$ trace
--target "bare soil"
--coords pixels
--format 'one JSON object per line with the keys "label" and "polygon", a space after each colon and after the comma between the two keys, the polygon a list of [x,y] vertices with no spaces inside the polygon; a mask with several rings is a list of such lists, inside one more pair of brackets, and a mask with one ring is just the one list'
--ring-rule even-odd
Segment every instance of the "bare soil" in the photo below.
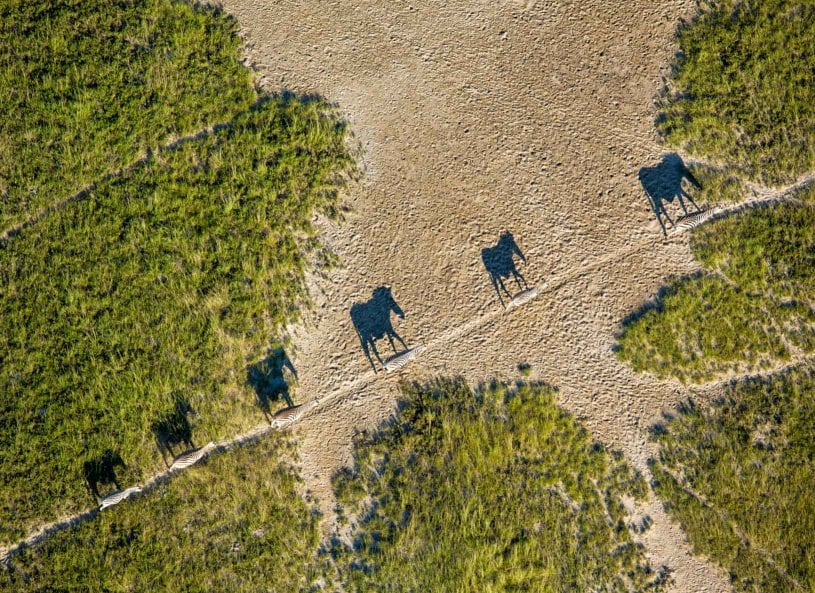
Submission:
{"label": "bare soil", "polygon": [[[324,400],[299,428],[304,479],[323,507],[326,531],[333,529],[331,475],[351,460],[352,435],[387,418],[395,409],[399,379],[420,380],[439,374],[462,374],[474,383],[491,379],[519,380],[518,363],[530,363],[533,378],[559,387],[559,403],[585,421],[598,439],[624,452],[631,463],[647,474],[648,429],[664,410],[690,394],[679,384],[638,375],[616,360],[611,348],[621,320],[657,291],[669,276],[695,271],[685,234],[664,242],[637,177],[639,167],[656,165],[663,151],[654,132],[655,99],[675,49],[673,38],[678,21],[692,13],[693,0],[448,0],[374,1],[226,0],[223,7],[238,18],[253,62],[267,89],[323,94],[346,114],[364,150],[365,178],[347,199],[352,211],[341,224],[324,224],[324,239],[342,260],[342,268],[312,282],[316,307],[303,326],[294,330],[294,361],[300,377],[298,400]],[[390,286],[406,317],[393,325],[409,345],[427,344],[428,349],[398,372],[374,374],[363,353],[349,314],[352,303],[366,301],[380,284]],[[691,553],[683,534],[654,499],[636,512],[649,514],[655,523],[642,537],[655,564],[672,568],[676,592],[730,591],[726,573]],[[541,296],[521,307],[504,312],[481,261],[480,249],[493,245],[504,230],[510,231],[529,260],[518,267],[530,284],[544,286]],[[386,339],[378,341],[382,355],[392,354]]]}

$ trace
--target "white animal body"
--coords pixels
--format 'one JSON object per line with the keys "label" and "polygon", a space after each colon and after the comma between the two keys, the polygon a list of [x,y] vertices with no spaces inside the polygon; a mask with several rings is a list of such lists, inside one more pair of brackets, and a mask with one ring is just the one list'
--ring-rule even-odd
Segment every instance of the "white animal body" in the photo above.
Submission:
{"label": "white animal body", "polygon": [[425,346],[417,346],[405,352],[387,359],[383,365],[385,370],[389,372],[395,371],[416,358],[419,354],[425,350]]}
{"label": "white animal body", "polygon": [[142,488],[138,486],[134,486],[121,491],[115,492],[103,498],[99,507],[100,511],[115,505],[124,500],[142,491]]}

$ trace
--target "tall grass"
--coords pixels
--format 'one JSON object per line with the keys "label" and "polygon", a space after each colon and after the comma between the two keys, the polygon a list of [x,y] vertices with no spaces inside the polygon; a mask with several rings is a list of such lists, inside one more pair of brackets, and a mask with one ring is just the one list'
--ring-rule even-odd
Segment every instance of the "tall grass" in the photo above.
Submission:
{"label": "tall grass", "polygon": [[78,527],[56,534],[43,543],[13,558],[7,571],[0,567],[0,591],[18,593],[52,591],[159,591],[262,593],[299,591],[306,584],[318,541],[317,517],[298,492],[299,483],[287,459],[292,456],[278,434],[271,434],[256,443],[211,458],[140,498],[123,502]]}
{"label": "tall grass", "polygon": [[815,4],[799,0],[703,0],[699,14],[690,23],[680,28],[678,39],[680,48],[662,106],[658,126],[668,143],[691,154],[731,166],[743,175],[768,184],[788,183],[804,173],[815,169]]}
{"label": "tall grass", "polygon": [[170,150],[123,175],[100,183],[89,197],[48,216],[0,248],[0,392],[0,541],[18,537],[34,524],[90,506],[94,501],[84,483],[84,468],[110,451],[120,456],[125,465],[116,470],[122,487],[157,470],[162,464],[155,438],[175,440],[175,451],[229,435],[264,419],[246,382],[248,369],[280,335],[281,326],[296,319],[304,297],[302,248],[313,233],[311,223],[314,211],[333,212],[339,185],[352,164],[345,145],[345,129],[322,101],[274,98],[235,118],[228,128]]}
{"label": "tall grass", "polygon": [[665,499],[668,512],[681,522],[696,551],[712,558],[727,570],[737,591],[770,593],[796,590],[795,583],[809,591],[815,583],[815,506],[812,495],[815,485],[815,433],[812,420],[815,416],[815,374],[811,367],[802,367],[788,373],[767,379],[744,380],[729,387],[721,400],[707,408],[685,403],[655,433],[660,452],[653,465],[657,493]]}
{"label": "tall grass", "polygon": [[[796,353],[815,351],[815,210],[808,205],[785,204],[750,211],[709,224],[694,233],[692,246],[695,257],[707,270],[702,274],[676,281],[661,291],[654,302],[647,305],[624,324],[617,346],[617,355],[638,371],[647,371],[662,377],[673,376],[684,382],[701,382],[729,372],[750,372],[788,361]],[[802,200],[810,200],[815,188],[809,188],[800,194]]]}
{"label": "tall grass", "polygon": [[642,548],[631,540],[621,496],[642,498],[647,490],[644,480],[615,455],[593,440],[575,419],[555,405],[553,390],[539,385],[507,386],[498,384],[472,391],[462,380],[440,379],[425,385],[404,386],[401,411],[391,424],[356,444],[354,468],[338,475],[335,484],[342,511],[352,522],[353,546],[339,545],[334,549],[345,591],[509,592],[514,591],[625,591],[663,588],[665,578],[651,573]]}
{"label": "tall grass", "polygon": [[46,206],[64,200],[103,175],[124,166],[171,137],[183,135],[228,120],[255,101],[250,71],[241,65],[236,20],[198,3],[169,0],[62,0],[47,2],[6,0],[0,4],[0,180],[0,229],[5,229]]}

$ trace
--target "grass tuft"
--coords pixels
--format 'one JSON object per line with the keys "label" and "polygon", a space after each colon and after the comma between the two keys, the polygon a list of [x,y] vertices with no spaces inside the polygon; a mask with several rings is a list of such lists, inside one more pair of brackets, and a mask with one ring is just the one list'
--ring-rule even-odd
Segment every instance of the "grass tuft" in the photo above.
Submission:
{"label": "grass tuft", "polygon": [[104,175],[124,167],[165,142],[228,121],[256,101],[251,72],[241,64],[236,19],[197,3],[166,0],[143,0],[30,2],[26,0],[9,0],[0,5],[0,61],[0,113],[5,114],[0,123],[0,229],[11,227],[46,207],[65,200]]}
{"label": "grass tuft", "polygon": [[[616,349],[618,357],[639,371],[646,371],[661,377],[673,376],[684,382],[702,382],[727,373],[758,371],[789,361],[795,353],[815,353],[815,210],[809,205],[783,204],[752,210],[708,224],[694,233],[692,246],[695,257],[705,269],[704,273],[676,281],[661,291],[655,302],[647,305],[624,323]],[[801,199],[810,200],[815,187],[801,193]]]}

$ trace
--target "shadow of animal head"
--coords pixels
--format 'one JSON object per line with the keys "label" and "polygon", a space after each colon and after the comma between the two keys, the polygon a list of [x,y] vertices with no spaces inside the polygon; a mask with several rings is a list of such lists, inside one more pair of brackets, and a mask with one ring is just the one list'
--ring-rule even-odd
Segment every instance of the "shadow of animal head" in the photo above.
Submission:
{"label": "shadow of animal head", "polygon": [[271,412],[271,404],[282,399],[289,408],[294,405],[290,395],[290,385],[297,381],[297,372],[282,346],[270,351],[267,357],[247,368],[247,381],[255,391],[258,403],[264,413],[268,416]]}
{"label": "shadow of animal head", "polygon": [[106,450],[101,456],[88,460],[83,463],[83,473],[86,484],[91,493],[97,498],[101,498],[98,489],[99,485],[114,484],[116,489],[120,489],[116,474],[116,467],[124,468],[125,464],[119,454],[111,450]]}
{"label": "shadow of animal head", "polygon": [[188,417],[193,411],[187,400],[179,398],[175,400],[174,408],[157,419],[152,425],[152,430],[155,436],[157,444],[166,463],[166,453],[174,457],[173,447],[183,444],[190,448],[194,447],[192,439],[192,426]]}
{"label": "shadow of animal head", "polygon": [[396,351],[394,339],[402,343],[403,348],[407,350],[407,345],[394,328],[391,319],[391,312],[402,318],[406,317],[404,312],[395,300],[390,287],[386,286],[380,286],[374,290],[370,299],[364,303],[354,303],[350,309],[350,315],[364,351],[374,370],[376,369],[371,356],[372,353],[382,365],[382,361],[376,346],[376,340],[387,337],[395,353]]}
{"label": "shadow of animal head", "polygon": [[518,270],[515,261],[516,256],[525,262],[526,258],[514,238],[511,232],[504,231],[499,238],[494,246],[486,247],[481,250],[481,259],[502,304],[504,294],[511,299],[511,294],[502,280],[512,277],[519,288],[528,287],[525,278]]}

